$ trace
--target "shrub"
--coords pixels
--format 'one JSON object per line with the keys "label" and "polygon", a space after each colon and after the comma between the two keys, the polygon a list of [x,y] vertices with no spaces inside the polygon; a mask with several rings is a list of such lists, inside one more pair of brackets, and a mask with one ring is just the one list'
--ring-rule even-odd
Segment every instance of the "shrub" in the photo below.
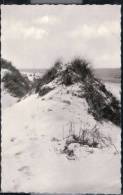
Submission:
{"label": "shrub", "polygon": [[69,63],[65,64],[65,69],[62,73],[61,76],[62,74],[62,84],[66,85],[67,86],[74,84],[74,83],[83,81],[87,78],[89,77],[93,78],[94,76],[93,77],[93,72],[90,66],[89,67],[89,62],[86,61],[86,60],[79,58],[75,58]]}
{"label": "shrub", "polygon": [[74,84],[73,83],[72,79],[72,75],[68,72],[68,69],[66,69],[62,75],[62,84],[66,85],[67,86]]}
{"label": "shrub", "polygon": [[52,90],[53,90],[53,88],[47,87],[42,87],[39,92],[39,95],[42,96],[46,94]]}
{"label": "shrub", "polygon": [[19,72],[12,64],[11,62],[6,60],[2,58],[1,59],[1,68],[9,70],[13,72]]}
{"label": "shrub", "polygon": [[84,88],[86,101],[88,102],[89,108],[89,113],[93,114],[96,120],[100,121],[105,120],[109,120],[115,124],[118,125],[120,125],[120,104],[118,100],[109,92],[106,89],[104,85],[99,82],[96,84],[92,84],[92,82],[88,82],[86,83]]}
{"label": "shrub", "polygon": [[40,92],[41,85],[42,87],[44,84],[48,84],[50,82],[55,79],[58,71],[61,67],[62,61],[58,60],[54,63],[54,66],[49,69],[43,76],[43,77],[40,78],[36,80],[34,86],[36,89],[36,93]]}
{"label": "shrub", "polygon": [[25,83],[21,77],[19,77],[15,74],[6,74],[2,80],[3,83],[4,81],[4,86],[8,91],[9,92],[14,96],[17,97],[23,97],[29,90],[29,85],[28,87],[27,83]]}
{"label": "shrub", "polygon": [[1,62],[1,67],[4,69],[6,69],[10,71],[10,73],[6,73],[2,79],[3,84],[4,82],[4,87],[7,89],[10,94],[16,97],[19,97],[20,98],[24,96],[29,92],[30,88],[30,83],[28,79],[21,75],[21,73],[13,66],[12,66],[11,62],[5,61],[7,60],[2,59]]}
{"label": "shrub", "polygon": [[110,145],[108,144],[110,143],[108,139],[110,138],[105,137],[99,130],[99,129],[96,124],[94,127],[90,129],[86,128],[85,129],[81,128],[80,127],[79,135],[75,134],[75,131],[74,133],[70,133],[66,140],[66,144],[67,146],[71,144],[72,143],[78,143],[82,146],[86,145],[90,147],[97,148],[99,147],[100,148]]}
{"label": "shrub", "polygon": [[72,69],[71,71],[71,66],[67,66],[65,70],[61,73],[61,83],[65,85],[65,86],[69,86],[77,82],[81,81],[81,79],[79,75],[78,75],[74,72],[73,71]]}
{"label": "shrub", "polygon": [[[36,89],[36,93],[40,91],[40,87],[44,85],[45,84],[47,84],[56,78],[58,75],[61,76],[61,84],[63,84],[67,86],[71,85],[76,82],[80,81],[84,81],[86,77],[93,77],[93,72],[88,61],[85,60],[80,58],[74,58],[71,62],[63,65],[62,61],[61,60],[57,60],[54,64],[54,66],[49,69],[43,76],[42,78],[36,80],[35,84],[34,85]],[[64,66],[64,69],[61,68]]]}
{"label": "shrub", "polygon": [[71,62],[71,66],[72,70],[78,74],[79,75],[80,75],[82,80],[85,80],[86,77],[93,77],[93,71],[91,67],[90,68],[90,64],[87,60],[79,58],[80,57],[78,57],[74,58]]}
{"label": "shrub", "polygon": [[75,160],[76,158],[76,147],[80,148],[81,147],[86,146],[93,149],[93,148],[97,148],[99,149],[111,146],[112,144],[115,148],[115,150],[117,150],[112,141],[111,137],[107,136],[104,135],[99,129],[97,125],[96,125],[92,128],[80,128],[79,133],[80,134],[76,134],[74,130],[73,132],[73,124],[70,124],[69,135],[63,139],[65,140],[65,141],[63,149],[61,151],[62,154],[66,154],[66,156],[68,159]]}

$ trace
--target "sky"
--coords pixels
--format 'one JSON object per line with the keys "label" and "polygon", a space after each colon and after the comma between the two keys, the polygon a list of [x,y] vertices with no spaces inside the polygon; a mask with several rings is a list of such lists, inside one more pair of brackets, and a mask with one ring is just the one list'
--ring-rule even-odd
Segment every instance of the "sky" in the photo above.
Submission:
{"label": "sky", "polygon": [[2,57],[12,62],[14,66],[20,69],[23,68],[48,68],[52,66],[57,59],[61,59],[65,62],[69,62],[73,58],[76,56],[86,59],[88,59],[94,68],[117,68],[121,66],[121,55],[120,57],[121,49],[121,40],[120,33],[121,29],[120,24],[120,16],[121,18],[120,9],[120,5],[39,5],[2,5],[1,22],[1,39],[2,43],[1,52]]}

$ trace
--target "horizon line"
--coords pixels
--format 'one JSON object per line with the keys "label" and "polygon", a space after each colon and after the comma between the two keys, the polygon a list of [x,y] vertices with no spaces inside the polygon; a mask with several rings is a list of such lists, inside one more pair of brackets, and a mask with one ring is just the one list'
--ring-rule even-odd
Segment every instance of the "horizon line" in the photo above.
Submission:
{"label": "horizon line", "polygon": [[[91,67],[94,69],[121,69],[121,67],[111,67],[113,68],[107,67],[103,67],[105,68],[101,67],[100,68],[98,67],[93,68],[95,67]],[[45,70],[46,69],[50,69],[52,67],[46,68],[36,68],[32,67],[30,68],[27,67],[23,68],[17,68],[21,70],[22,69],[44,69]]]}

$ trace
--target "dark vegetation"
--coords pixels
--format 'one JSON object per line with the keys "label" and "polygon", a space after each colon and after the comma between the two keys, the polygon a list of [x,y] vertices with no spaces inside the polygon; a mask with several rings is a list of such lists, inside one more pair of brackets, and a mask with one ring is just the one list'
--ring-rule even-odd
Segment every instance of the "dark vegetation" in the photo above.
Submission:
{"label": "dark vegetation", "polygon": [[67,65],[66,63],[66,68],[62,73],[62,85],[63,83],[66,87],[67,86],[71,85],[77,82],[84,82],[87,77],[92,78],[93,76],[93,72],[90,66],[89,67],[89,62],[87,60],[79,58],[75,58]]}
{"label": "dark vegetation", "polygon": [[[46,86],[45,86],[46,88],[45,91],[43,85],[45,85],[49,83],[55,79],[57,78],[58,84],[66,86],[66,87],[76,83],[82,84],[81,90],[82,94],[84,93],[84,97],[83,94],[82,97],[86,98],[87,103],[88,101],[89,109],[89,113],[93,115],[96,120],[102,122],[103,120],[110,121],[119,126],[120,124],[120,102],[113,96],[111,92],[107,91],[106,87],[105,86],[99,79],[95,78],[94,74],[89,62],[87,60],[79,58],[74,58],[71,62],[67,64],[63,64],[59,59],[50,70],[46,72],[42,78],[38,79],[35,85],[36,91],[37,94],[38,92],[41,96],[47,93],[52,90],[52,89],[48,87],[48,90]],[[81,94],[79,92],[78,97],[81,97]]]}
{"label": "dark vegetation", "polygon": [[99,121],[106,120],[112,121],[114,124],[119,125],[120,125],[120,104],[118,100],[112,95],[112,93],[106,90],[105,85],[103,85],[100,81],[95,79],[93,83],[92,81],[88,82],[86,80],[84,88],[86,101],[88,102],[89,108],[89,113],[93,114],[94,118]]}
{"label": "dark vegetation", "polygon": [[42,77],[35,80],[34,87],[36,91],[37,94],[39,92],[41,95],[40,90],[42,86],[47,84],[56,78],[57,76],[58,71],[61,67],[62,61],[61,60],[57,60],[54,65],[54,66],[49,69]]}
{"label": "dark vegetation", "polygon": [[39,95],[42,96],[53,90],[53,88],[47,87],[43,87],[45,88],[41,88],[43,89],[39,91]]}
{"label": "dark vegetation", "polygon": [[85,128],[80,127],[78,135],[77,132],[76,134],[75,127],[72,122],[70,122],[69,131],[69,135],[65,137],[63,137],[63,140],[60,140],[54,137],[52,140],[53,142],[57,142],[58,145],[62,145],[59,143],[64,142],[64,144],[62,148],[61,147],[59,151],[61,154],[65,154],[68,159],[71,160],[75,160],[77,156],[76,155],[76,148],[80,149],[80,147],[88,148],[88,152],[92,153],[94,152],[93,148],[102,149],[106,147],[110,147],[113,146],[117,154],[118,153],[119,153],[115,145],[114,145],[110,136],[105,136],[99,129],[97,125],[92,126],[94,127],[88,128],[89,127]]}
{"label": "dark vegetation", "polygon": [[[92,150],[95,148],[101,149],[105,147],[110,147],[112,145],[115,149],[117,153],[119,153],[116,147],[112,142],[112,140],[110,136],[107,137],[101,133],[96,125],[91,129],[84,129],[80,128],[79,136],[74,133],[70,135],[65,139],[65,143],[64,147],[61,151],[62,154],[66,154],[67,158],[71,160],[75,160],[76,158],[76,147],[81,147],[85,146],[90,148],[91,150],[90,151],[91,153],[95,152]],[[72,147],[70,146],[73,145]]]}
{"label": "dark vegetation", "polygon": [[[59,77],[60,83],[66,86],[68,86],[75,83],[75,82],[84,81],[87,76],[91,77],[93,76],[93,72],[91,68],[89,66],[89,62],[84,59],[76,58],[75,58],[69,63],[64,65],[61,60],[57,60],[54,65],[54,66],[49,69],[41,78],[35,80],[35,82],[34,86],[36,90],[36,93],[39,93],[41,89],[42,86],[47,84],[54,80],[54,79]],[[64,66],[66,66],[65,70],[62,70],[63,65]]]}
{"label": "dark vegetation", "polygon": [[7,72],[4,76],[1,81],[4,83],[4,86],[9,93],[13,96],[16,97],[21,98],[26,95],[29,91],[31,87],[28,78],[25,77],[21,75],[21,74],[12,64],[12,63],[4,59],[1,59],[1,67],[2,69],[6,69],[10,72]]}
{"label": "dark vegetation", "polygon": [[65,144],[63,150],[61,152],[66,154],[69,159],[75,157],[75,149],[74,147],[70,148],[71,144],[78,144],[79,147],[88,146],[90,148],[99,148],[108,147],[110,145],[111,139],[110,137],[105,137],[99,130],[95,125],[92,129],[84,129],[80,128],[80,130],[79,135],[76,135],[75,132],[71,134],[69,134],[69,135],[65,140]]}

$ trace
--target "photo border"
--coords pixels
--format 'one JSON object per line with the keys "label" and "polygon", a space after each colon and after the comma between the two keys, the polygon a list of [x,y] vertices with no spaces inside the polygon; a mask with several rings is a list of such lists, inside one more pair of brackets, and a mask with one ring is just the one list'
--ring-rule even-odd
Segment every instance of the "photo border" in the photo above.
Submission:
{"label": "photo border", "polygon": [[[62,1],[62,3],[60,3],[60,0],[59,1],[59,3],[55,3],[55,0],[52,0],[52,3],[40,3],[33,4],[29,3],[29,0],[22,0],[20,3],[20,0],[16,0],[19,2],[15,3],[6,3],[7,0],[4,1],[4,4],[3,1],[4,0],[1,0],[0,4],[3,5],[28,5],[33,5],[33,6],[37,5],[41,6],[46,4],[47,5],[57,5],[62,4],[67,6],[68,5],[103,5],[107,4],[112,5],[121,5],[121,194],[123,194],[123,173],[122,175],[123,169],[123,133],[123,113],[123,105],[122,107],[123,101],[123,65],[123,4],[122,0],[82,0],[82,2],[81,4],[75,3],[71,3],[71,0],[70,1],[70,3],[67,3]],[[0,194],[4,194],[8,195],[13,194],[21,194],[26,195],[30,194],[35,195],[85,195],[85,193],[49,193],[23,193],[25,192],[15,193],[11,192],[5,193],[1,191],[1,129],[0,132]],[[0,8],[0,38],[1,36],[1,6]],[[1,100],[0,102],[0,120],[1,122]],[[86,195],[94,195],[91,193],[86,193]],[[0,40],[0,52],[1,50],[1,38]],[[1,58],[1,51],[0,53],[0,60]],[[1,93],[0,94],[0,101],[1,99]],[[1,92],[1,88],[0,87],[0,92]],[[0,122],[0,127],[1,127],[1,123]],[[0,68],[0,72],[1,74],[1,70]],[[0,80],[1,82],[1,78],[0,76]],[[103,193],[101,194],[103,195]]]}

